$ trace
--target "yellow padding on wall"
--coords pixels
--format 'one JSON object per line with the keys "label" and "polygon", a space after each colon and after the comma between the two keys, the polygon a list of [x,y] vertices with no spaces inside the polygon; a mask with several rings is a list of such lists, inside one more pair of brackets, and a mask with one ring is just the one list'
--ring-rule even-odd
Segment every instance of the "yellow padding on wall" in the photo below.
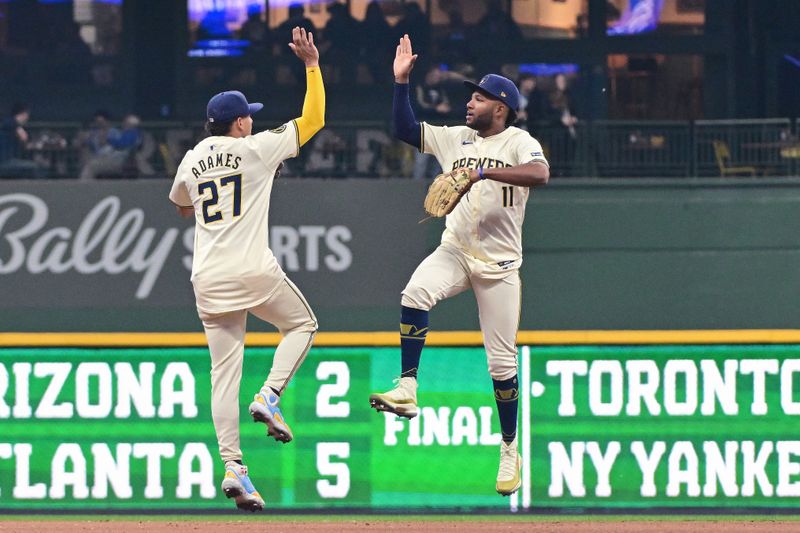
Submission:
{"label": "yellow padding on wall", "polygon": [[[687,344],[791,344],[800,343],[800,330],[590,330],[568,331],[520,331],[517,340],[519,345],[632,345]],[[193,346],[207,346],[204,333],[128,333],[122,332],[100,333],[86,332],[64,333],[43,332],[21,333],[0,333],[0,347],[88,347],[99,346],[122,347]],[[317,346],[399,346],[399,334],[395,332],[320,332],[313,343]],[[434,331],[427,336],[426,346],[482,346],[482,334],[478,331]],[[254,333],[247,334],[246,342],[248,346],[276,346],[281,339],[278,333]]]}

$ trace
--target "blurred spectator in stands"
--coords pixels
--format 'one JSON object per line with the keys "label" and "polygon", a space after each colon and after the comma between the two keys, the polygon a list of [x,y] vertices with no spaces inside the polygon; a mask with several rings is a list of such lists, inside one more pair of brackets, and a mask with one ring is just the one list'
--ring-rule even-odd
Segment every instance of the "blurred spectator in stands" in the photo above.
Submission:
{"label": "blurred spectator in stands", "polygon": [[[284,38],[287,42],[291,41],[292,29],[297,26],[306,29],[307,32],[314,32],[316,29],[311,20],[305,16],[305,8],[303,3],[299,2],[294,2],[289,5],[288,12],[288,16],[287,20],[280,24],[277,28],[277,30],[288,36]],[[290,47],[286,46],[287,50]]]}
{"label": "blurred spectator in stands", "polygon": [[66,21],[57,32],[58,36],[49,67],[49,76],[52,81],[59,83],[69,83],[84,84],[90,82],[93,57],[91,49],[80,35],[80,25],[72,21]]}
{"label": "blurred spectator in stands", "polygon": [[252,55],[257,58],[264,58],[265,53],[270,45],[270,31],[268,25],[261,17],[262,13],[261,6],[254,4],[248,7],[248,18],[243,24],[240,30],[240,35],[242,39],[249,41],[250,45],[248,51]]}
{"label": "blurred spectator in stands", "polygon": [[266,21],[261,19],[263,6],[252,3],[248,8],[248,17],[240,29],[239,36],[250,43],[246,53],[251,59],[250,64],[254,67],[250,71],[254,75],[254,79],[247,80],[248,67],[244,67],[240,74],[242,83],[258,84],[262,85],[275,82],[275,66],[270,56],[272,47],[272,34]]}
{"label": "blurred spectator in stands", "polygon": [[[579,38],[584,38],[588,37],[589,22],[588,11],[583,9],[576,17],[575,36]],[[611,0],[607,0],[605,7],[605,13],[607,26],[620,18],[620,11]]]}
{"label": "blurred spectator in stands", "polygon": [[488,0],[487,5],[487,10],[485,14],[477,23],[473,33],[472,42],[479,43],[476,47],[477,63],[477,72],[495,72],[500,70],[503,61],[511,62],[515,61],[515,54],[523,40],[521,29],[509,14],[502,9],[500,0]]}
{"label": "blurred spectator in stands", "polygon": [[548,98],[551,123],[555,126],[556,130],[553,134],[550,147],[549,161],[563,161],[569,163],[565,165],[553,164],[557,168],[556,173],[560,175],[566,175],[571,163],[575,157],[577,145],[577,132],[576,128],[578,121],[573,106],[573,101],[567,83],[566,75],[559,73],[554,78],[554,87]]}
{"label": "blurred spectator in stands", "polygon": [[14,177],[25,178],[41,176],[39,165],[31,159],[31,155],[28,151],[30,137],[25,127],[30,117],[30,109],[26,104],[18,103],[12,106],[11,115],[0,123],[0,176],[5,177]]}
{"label": "blurred spectator in stands", "polygon": [[[517,44],[523,40],[522,34],[521,30],[510,14],[505,11],[500,0],[489,0],[487,3],[487,10],[483,17],[477,23],[477,29],[495,37],[494,40],[502,40],[509,41],[513,44]],[[500,35],[503,39],[495,39]]]}
{"label": "blurred spectator in stands", "polygon": [[27,104],[17,103],[12,106],[11,115],[3,120],[1,128],[3,133],[4,149],[0,154],[1,159],[7,160],[12,157],[18,157],[21,155],[29,141],[29,133],[24,129],[30,117],[30,111]]}
{"label": "blurred spectator in stands", "polygon": [[427,16],[416,2],[409,2],[404,4],[403,8],[404,12],[402,17],[393,28],[394,40],[395,46],[403,35],[407,34],[413,39],[414,45],[414,52],[420,56],[427,57],[431,42],[431,25]]}
{"label": "blurred spectator in stands", "polygon": [[[346,139],[330,128],[326,128],[314,136],[313,146],[305,161],[304,172],[315,176],[334,177],[348,177],[348,151],[350,147]],[[294,158],[291,162],[298,162]]]}
{"label": "blurred spectator in stands", "polygon": [[354,83],[356,78],[356,69],[360,46],[362,40],[360,36],[361,26],[350,14],[347,5],[338,2],[328,5],[328,10],[330,17],[324,29],[323,57],[324,63],[337,71],[332,78],[332,81],[338,81],[348,83]]}
{"label": "blurred spectator in stands", "polygon": [[89,159],[83,167],[80,176],[81,181],[89,181],[101,176],[121,176],[132,171],[135,166],[135,155],[143,140],[139,117],[133,114],[129,114],[124,118],[121,131],[109,130],[108,142],[106,146],[102,147],[99,153]]}
{"label": "blurred spectator in stands", "polygon": [[[417,111],[417,116],[420,122],[425,121],[440,124],[447,121],[451,111],[451,105],[444,87],[446,75],[439,65],[430,65],[427,70],[422,83],[415,87],[415,100]],[[429,179],[441,172],[441,168],[434,156],[417,151],[415,155],[415,162],[413,172],[413,179]]]}
{"label": "blurred spectator in stands", "polygon": [[438,41],[438,56],[441,62],[449,65],[452,70],[457,71],[466,76],[470,76],[474,75],[474,70],[475,56],[472,50],[468,36],[468,30],[464,22],[460,10],[454,9],[449,12],[449,23],[447,27],[447,33]]}
{"label": "blurred spectator in stands", "polygon": [[536,85],[536,81],[534,77],[528,74],[523,74],[518,77],[517,85],[519,92],[519,107],[517,113],[517,119],[515,125],[522,128],[526,128],[528,115],[527,114],[527,108],[529,101],[529,96]]}
{"label": "blurred spectator in stands", "polygon": [[212,39],[231,39],[232,33],[227,24],[227,16],[223,7],[215,8],[212,6],[199,23],[196,34],[196,40],[200,41]]}
{"label": "blurred spectator in stands", "polygon": [[451,108],[449,100],[444,89],[444,85],[447,78],[446,74],[438,64],[429,65],[422,84],[417,85],[415,89],[416,101],[418,108],[418,117],[425,121],[431,121],[437,119],[441,122],[449,115]]}
{"label": "blurred spectator in stands", "polygon": [[551,109],[551,115],[555,120],[556,124],[564,127],[574,140],[577,136],[575,128],[578,120],[574,113],[573,104],[566,77],[563,73],[559,73],[554,78],[554,88],[549,97],[549,102]]}
{"label": "blurred spectator in stands", "polygon": [[305,67],[302,61],[297,61],[295,56],[288,44],[292,39],[292,28],[299,27],[304,29],[308,32],[316,35],[317,31],[312,21],[305,16],[305,8],[303,3],[296,2],[289,5],[288,12],[288,19],[282,23],[275,29],[273,42],[274,46],[273,55],[277,55],[281,64],[289,69],[294,79],[294,83],[305,83]]}
{"label": "blurred spectator in stands", "polygon": [[74,142],[74,146],[78,151],[80,164],[81,168],[93,157],[109,149],[109,138],[115,138],[119,136],[119,131],[112,127],[110,113],[104,110],[97,110],[93,115],[91,120],[86,129],[79,132]]}
{"label": "blurred spectator in stands", "polygon": [[531,74],[523,74],[520,78],[519,84],[520,96],[520,105],[518,115],[518,119],[520,126],[531,132],[535,131],[536,125],[549,120],[552,114],[550,107],[548,96],[539,88],[537,78]]}
{"label": "blurred spectator in stands", "polygon": [[375,83],[392,82],[392,74],[391,69],[387,69],[385,65],[390,64],[398,41],[395,39],[378,0],[372,0],[367,7],[365,17],[361,24],[361,32],[360,55]]}

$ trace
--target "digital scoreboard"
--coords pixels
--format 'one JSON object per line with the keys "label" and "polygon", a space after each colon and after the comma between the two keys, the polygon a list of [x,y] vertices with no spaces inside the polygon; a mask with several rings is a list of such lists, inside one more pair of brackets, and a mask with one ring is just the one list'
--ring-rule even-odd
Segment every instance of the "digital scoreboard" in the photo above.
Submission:
{"label": "digital scoreboard", "polygon": [[[533,509],[680,507],[794,507],[800,492],[800,347],[793,345],[666,346],[523,346],[520,350],[520,451],[523,457],[523,486],[513,498],[501,498],[494,490],[501,436],[483,348],[463,346],[426,348],[421,363],[419,394],[420,416],[409,421],[369,409],[368,394],[390,389],[400,368],[397,347],[314,347],[285,393],[281,406],[296,438],[285,446],[266,436],[264,425],[252,423],[246,408],[270,369],[274,347],[247,348],[240,396],[241,447],[254,484],[272,509]],[[209,358],[206,348],[3,348],[0,352],[0,510],[25,509],[226,509],[231,507],[219,488],[223,473],[210,414]]]}

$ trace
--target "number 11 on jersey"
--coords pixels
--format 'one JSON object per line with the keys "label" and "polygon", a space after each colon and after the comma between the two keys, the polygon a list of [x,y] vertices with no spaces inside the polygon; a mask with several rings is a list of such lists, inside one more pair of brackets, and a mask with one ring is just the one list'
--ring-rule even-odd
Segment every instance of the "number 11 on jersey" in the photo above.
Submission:
{"label": "number 11 on jersey", "polygon": [[514,201],[514,186],[502,186],[503,203],[503,207],[513,207]]}

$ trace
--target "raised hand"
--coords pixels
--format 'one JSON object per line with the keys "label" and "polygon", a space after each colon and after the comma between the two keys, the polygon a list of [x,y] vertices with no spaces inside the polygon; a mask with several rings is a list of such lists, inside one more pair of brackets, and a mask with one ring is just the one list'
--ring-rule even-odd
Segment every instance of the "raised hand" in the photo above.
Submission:
{"label": "raised hand", "polygon": [[398,83],[408,83],[409,79],[410,73],[418,56],[413,53],[410,37],[406,34],[400,39],[396,50],[396,54],[393,65],[395,80]]}
{"label": "raised hand", "polygon": [[302,60],[306,67],[316,67],[319,63],[319,52],[314,43],[313,34],[300,27],[295,27],[292,31],[292,38],[293,42],[288,45],[298,58]]}

